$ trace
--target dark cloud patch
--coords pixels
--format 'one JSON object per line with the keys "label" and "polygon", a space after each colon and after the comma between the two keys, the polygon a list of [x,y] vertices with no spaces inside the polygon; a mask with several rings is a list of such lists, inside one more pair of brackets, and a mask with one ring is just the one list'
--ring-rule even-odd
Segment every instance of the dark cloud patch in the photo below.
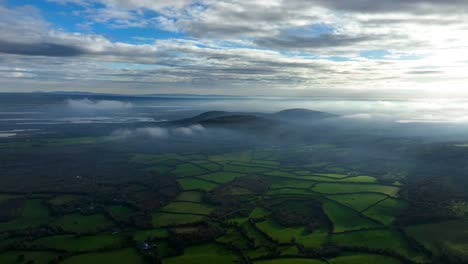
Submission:
{"label": "dark cloud patch", "polygon": [[77,47],[60,44],[50,43],[42,42],[44,43],[23,43],[3,41],[0,40],[0,53],[3,53],[19,55],[39,56],[60,57],[72,57],[82,55],[86,52],[84,50]]}
{"label": "dark cloud patch", "polygon": [[[335,0],[314,0],[315,3],[328,8],[343,11],[365,13],[387,13],[392,12],[413,13],[417,14],[430,13],[451,12],[452,11],[459,12],[468,11],[468,1],[464,0],[394,0],[390,1],[386,0],[355,0],[351,1]],[[311,4],[311,1],[305,0],[294,0],[286,5],[297,6]]]}
{"label": "dark cloud patch", "polygon": [[254,41],[257,45],[270,48],[287,49],[309,49],[331,47],[344,47],[351,46],[358,43],[371,41],[379,38],[376,36],[353,36],[330,34],[322,34],[315,36],[293,35],[287,33],[285,34],[281,34],[271,37],[260,38]]}
{"label": "dark cloud patch", "polygon": [[444,73],[443,71],[431,70],[424,70],[422,71],[408,71],[407,74],[418,75],[435,74],[439,74]]}

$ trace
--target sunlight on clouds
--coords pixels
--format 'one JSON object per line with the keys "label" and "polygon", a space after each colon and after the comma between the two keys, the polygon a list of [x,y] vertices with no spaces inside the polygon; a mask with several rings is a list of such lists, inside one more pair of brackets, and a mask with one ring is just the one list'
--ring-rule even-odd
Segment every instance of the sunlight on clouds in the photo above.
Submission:
{"label": "sunlight on clouds", "polygon": [[[74,80],[86,81],[88,89],[115,90],[117,86],[127,86],[126,90],[136,93],[167,91],[195,93],[249,94],[278,95],[343,95],[356,97],[436,97],[468,96],[465,85],[468,80],[468,62],[463,55],[468,53],[468,39],[463,37],[468,34],[468,4],[456,1],[426,3],[422,1],[402,2],[358,1],[352,2],[312,0],[270,1],[193,1],[189,0],[165,1],[139,0],[48,0],[47,4],[57,4],[72,9],[69,15],[80,18],[90,26],[85,30],[66,31],[59,21],[48,21],[40,4],[27,6],[0,4],[0,34],[7,37],[0,42],[0,66],[10,68],[24,68],[24,71],[0,71],[0,78],[5,83],[15,82],[25,90],[70,89],[83,89]],[[146,33],[157,29],[167,31],[164,38]],[[156,39],[143,44],[135,44],[135,38]],[[36,87],[28,87],[33,79]],[[145,35],[139,35],[140,29],[146,31]],[[119,41],[114,39],[115,34],[119,35]]]}

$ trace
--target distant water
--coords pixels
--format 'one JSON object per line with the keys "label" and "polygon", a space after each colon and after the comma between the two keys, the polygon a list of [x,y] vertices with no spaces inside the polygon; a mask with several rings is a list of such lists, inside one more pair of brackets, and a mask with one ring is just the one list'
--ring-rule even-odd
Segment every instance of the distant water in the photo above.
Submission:
{"label": "distant water", "polygon": [[347,118],[370,120],[386,120],[405,123],[418,122],[432,123],[436,122],[463,123],[468,122],[468,100],[389,100],[382,99],[368,100],[360,100],[341,98],[321,98],[307,97],[297,98],[263,97],[184,96],[146,97],[88,95],[67,95],[39,93],[37,94],[0,94],[0,138],[13,137],[18,134],[31,133],[32,129],[46,130],[48,126],[57,126],[69,124],[79,125],[98,124],[127,124],[155,122],[176,119],[191,116],[206,111],[217,110],[251,112],[273,112],[293,108],[303,108],[339,114]]}

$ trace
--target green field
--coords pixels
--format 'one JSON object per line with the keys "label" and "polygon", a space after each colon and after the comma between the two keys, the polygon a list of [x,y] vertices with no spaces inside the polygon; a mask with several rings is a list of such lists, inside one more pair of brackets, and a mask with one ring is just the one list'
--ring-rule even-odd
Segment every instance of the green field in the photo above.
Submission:
{"label": "green field", "polygon": [[208,173],[209,173],[209,171],[198,166],[192,164],[186,163],[178,165],[177,165],[175,170],[171,171],[174,174],[178,177],[188,177],[202,175]]}
{"label": "green field", "polygon": [[390,257],[378,255],[366,254],[348,254],[350,255],[341,256],[329,259],[328,258],[328,263],[331,264],[398,264],[402,263],[398,260]]}
{"label": "green field", "polygon": [[216,184],[199,179],[191,178],[183,178],[177,180],[184,190],[195,190],[208,191],[213,189],[217,186]]}
{"label": "green field", "polygon": [[195,223],[202,221],[205,217],[203,216],[198,215],[182,214],[160,213],[155,213],[152,220],[153,226],[158,227],[162,227],[176,225]]}
{"label": "green field", "polygon": [[14,198],[15,198],[22,197],[17,195],[4,194],[0,194],[0,203],[7,200]]}
{"label": "green field", "polygon": [[282,258],[280,259],[263,260],[255,261],[254,264],[325,264],[327,263],[318,259],[302,258]]}
{"label": "green field", "polygon": [[315,191],[326,194],[364,193],[379,193],[386,194],[390,196],[397,196],[399,189],[398,187],[382,185],[374,184],[347,184],[341,183],[343,184],[335,183],[319,183],[312,189]]}
{"label": "green field", "polygon": [[133,239],[140,242],[144,241],[148,239],[162,239],[167,237],[168,236],[168,232],[166,229],[162,229],[156,228],[157,229],[141,230],[137,231],[133,233]]}
{"label": "green field", "polygon": [[396,231],[392,230],[384,229],[374,230],[365,231],[353,232],[338,234],[333,235],[331,240],[334,244],[346,246],[351,247],[361,247],[373,249],[385,249],[390,250],[401,255],[405,256],[411,260],[420,262],[426,260],[422,255],[411,248],[409,244],[404,238],[401,234]]}
{"label": "green field", "polygon": [[220,246],[213,244],[204,245],[196,246],[185,249],[184,254],[181,256],[172,257],[163,259],[162,264],[184,264],[189,263],[194,264],[221,263],[225,264],[234,263],[238,263],[239,257],[235,254],[227,250]]}
{"label": "green field", "polygon": [[332,202],[325,202],[323,206],[326,213],[333,224],[333,232],[337,233],[341,232],[357,230],[368,228],[374,228],[380,225],[376,223],[359,215],[359,213],[351,209],[339,204]]}
{"label": "green field", "polygon": [[269,215],[271,213],[267,209],[259,207],[257,207],[250,213],[249,218],[254,219],[263,218]]}
{"label": "green field", "polygon": [[107,218],[100,214],[84,215],[77,213],[66,215],[61,217],[54,221],[53,221],[52,225],[60,227],[67,231],[71,232],[84,233],[94,232],[111,227],[112,223]]}
{"label": "green field", "polygon": [[[325,146],[297,146],[293,147],[229,153],[212,152],[208,153],[129,154],[131,164],[138,171],[143,173],[144,182],[133,182],[120,186],[116,184],[98,184],[101,192],[91,196],[80,193],[38,193],[24,195],[25,206],[16,219],[0,223],[0,251],[13,247],[0,254],[0,263],[24,263],[31,258],[37,263],[47,263],[59,256],[64,259],[61,263],[145,263],[144,255],[157,263],[172,264],[182,263],[207,264],[215,263],[308,264],[397,264],[402,262],[389,256],[397,255],[412,263],[428,263],[429,258],[410,245],[411,241],[396,227],[395,220],[410,203],[398,197],[399,187],[377,183],[379,177],[365,176],[368,172],[359,170],[359,165],[334,164],[309,155],[307,151],[320,151],[336,149]],[[406,232],[435,254],[449,252],[465,258],[468,251],[468,220],[458,220],[407,227]],[[2,231],[43,225],[53,228],[15,234]],[[305,152],[304,164],[298,164],[297,160],[288,158],[291,152]],[[0,195],[0,202],[9,201],[17,195]],[[16,216],[17,211],[7,211],[4,217]],[[18,261],[18,255],[24,255],[24,261]],[[89,207],[91,200],[95,206]],[[137,199],[129,201],[134,195]]]}
{"label": "green field", "polygon": [[201,192],[193,191],[189,191],[187,192],[183,192],[178,195],[176,199],[178,201],[182,201],[197,202],[201,202],[203,197],[203,193]]}
{"label": "green field", "polygon": [[404,200],[398,199],[390,198],[380,202],[363,212],[363,214],[380,222],[386,225],[391,224],[399,213],[409,205]]}
{"label": "green field", "polygon": [[289,243],[293,240],[302,245],[306,248],[318,248],[325,244],[328,238],[328,234],[326,230],[317,230],[311,233],[306,231],[306,227],[285,227],[278,224],[270,220],[256,223],[257,228],[258,228],[274,240],[283,243]]}
{"label": "green field", "polygon": [[113,216],[120,218],[128,218],[134,211],[133,209],[127,206],[123,205],[114,205],[109,207],[109,210]]}
{"label": "green field", "polygon": [[291,188],[310,188],[316,184],[315,182],[306,180],[295,179],[285,178],[271,177],[270,180],[272,184],[271,183],[271,187],[272,189]]}
{"label": "green field", "polygon": [[410,226],[405,229],[408,234],[413,237],[426,248],[438,255],[441,255],[442,253],[449,252],[464,259],[468,259],[468,219],[462,219],[460,220],[455,220],[426,224]]}
{"label": "green field", "polygon": [[349,176],[344,174],[330,173],[313,173],[316,175],[325,177],[336,178],[344,178]]}
{"label": "green field", "polygon": [[250,167],[244,166],[240,166],[228,164],[224,164],[223,169],[226,171],[238,173],[247,174],[255,174],[264,172],[270,170],[269,168],[265,168],[252,166]]}
{"label": "green field", "polygon": [[249,243],[247,239],[241,235],[238,231],[233,228],[229,228],[224,235],[216,239],[216,241],[220,243],[233,245],[241,249],[248,249],[249,245]]}
{"label": "green field", "polygon": [[225,183],[231,181],[236,178],[239,177],[244,176],[244,174],[231,172],[214,172],[216,173],[212,173],[199,176],[198,178],[215,182],[220,183]]}
{"label": "green field", "polygon": [[34,241],[31,244],[38,247],[43,247],[53,249],[73,251],[89,251],[109,248],[118,247],[125,242],[123,236],[115,235],[96,235],[84,236],[62,235],[58,236],[54,236],[41,238]]}
{"label": "green field", "polygon": [[197,214],[208,215],[214,208],[211,206],[205,204],[189,202],[173,202],[166,206],[161,209],[161,211],[175,213],[186,213]]}
{"label": "green field", "polygon": [[5,231],[9,230],[22,229],[37,226],[49,222],[50,220],[49,210],[47,208],[43,203],[43,201],[38,199],[33,199],[31,200],[27,200],[23,209],[20,216],[12,221],[4,222],[0,222],[0,231]]}
{"label": "green field", "polygon": [[50,204],[58,206],[70,203],[78,200],[82,198],[83,198],[83,196],[75,195],[58,195],[48,201]]}
{"label": "green field", "polygon": [[206,160],[202,160],[200,161],[195,161],[193,162],[197,164],[201,167],[205,169],[213,172],[218,171],[222,169],[222,166],[216,163],[207,161]]}
{"label": "green field", "polygon": [[112,263],[115,264],[126,264],[130,263],[135,264],[145,264],[144,258],[140,256],[136,250],[128,248],[130,249],[125,249],[114,251],[99,253],[92,253],[77,255],[66,259],[61,263],[70,264],[83,264],[81,263],[92,264]]}
{"label": "green field", "polygon": [[250,240],[254,242],[254,247],[259,247],[271,245],[271,242],[261,233],[257,230],[256,225],[254,226],[251,222],[247,222],[243,224],[242,223],[241,227],[244,232],[244,233]]}
{"label": "green field", "polygon": [[357,194],[352,194],[334,195],[326,196],[330,199],[342,204],[350,207],[358,211],[361,211],[365,209],[386,198],[388,197],[382,194],[366,193],[359,193]]}
{"label": "green field", "polygon": [[274,196],[287,195],[299,195],[312,196],[316,196],[312,191],[308,189],[294,188],[281,188],[277,189],[272,189],[267,192],[266,195]]}
{"label": "green field", "polygon": [[[44,264],[48,264],[59,255],[53,252],[45,251],[7,251],[9,252],[0,253],[0,263],[5,264],[14,264],[25,263]],[[24,259],[23,261],[19,261],[20,259]]]}

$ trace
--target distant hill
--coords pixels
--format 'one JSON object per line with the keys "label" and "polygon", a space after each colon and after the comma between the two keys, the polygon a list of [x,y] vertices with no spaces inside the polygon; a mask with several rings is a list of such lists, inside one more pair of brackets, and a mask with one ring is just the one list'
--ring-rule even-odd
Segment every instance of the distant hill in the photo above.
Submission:
{"label": "distant hill", "polygon": [[174,126],[187,126],[196,124],[200,124],[204,126],[219,127],[237,129],[261,130],[279,127],[282,123],[293,122],[299,122],[308,123],[338,116],[336,115],[324,112],[305,109],[289,109],[271,114],[265,113],[248,113],[238,112],[216,111],[210,111],[188,118],[166,122],[165,125]]}
{"label": "distant hill", "polygon": [[247,127],[253,128],[257,127],[272,127],[280,123],[276,121],[271,119],[250,115],[242,115],[236,114],[234,115],[228,115],[210,118],[199,122],[201,124],[205,126],[215,126],[234,127],[232,126],[248,128]]}
{"label": "distant hill", "polygon": [[289,109],[277,112],[271,115],[277,119],[292,120],[316,119],[321,119],[337,117],[339,116],[337,115],[325,112],[299,108],[295,108],[293,109]]}
{"label": "distant hill", "polygon": [[224,111],[208,111],[210,112],[205,112],[201,114],[197,115],[193,117],[181,119],[180,120],[170,121],[169,123],[177,125],[190,125],[203,122],[204,121],[215,118],[223,117],[224,116],[233,115],[233,113]]}

